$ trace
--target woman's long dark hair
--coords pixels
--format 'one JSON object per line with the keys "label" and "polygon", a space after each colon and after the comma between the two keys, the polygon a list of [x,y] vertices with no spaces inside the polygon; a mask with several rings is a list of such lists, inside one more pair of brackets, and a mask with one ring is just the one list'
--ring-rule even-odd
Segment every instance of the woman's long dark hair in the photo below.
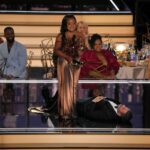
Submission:
{"label": "woman's long dark hair", "polygon": [[62,36],[62,49],[64,47],[65,41],[66,40],[65,33],[66,32],[68,31],[67,27],[67,23],[69,19],[74,19],[76,22],[76,19],[74,15],[68,14],[70,15],[65,15],[62,21],[61,26],[60,32]]}

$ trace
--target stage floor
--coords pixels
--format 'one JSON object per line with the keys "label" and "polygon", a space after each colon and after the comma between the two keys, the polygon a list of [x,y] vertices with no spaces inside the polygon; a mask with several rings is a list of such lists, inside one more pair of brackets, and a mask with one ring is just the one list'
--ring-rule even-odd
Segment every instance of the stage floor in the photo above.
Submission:
{"label": "stage floor", "polygon": [[38,149],[42,150],[53,149],[57,150],[57,149],[61,150],[66,149],[72,150],[77,149],[83,149],[81,150],[90,149],[95,149],[112,150],[116,149],[119,150],[123,150],[127,149],[130,150],[137,149],[141,150],[150,148],[150,129],[141,129],[113,128],[79,128],[18,128],[11,129],[9,128],[0,128],[0,148],[10,150],[10,149],[17,150],[26,150],[24,149],[33,150]]}

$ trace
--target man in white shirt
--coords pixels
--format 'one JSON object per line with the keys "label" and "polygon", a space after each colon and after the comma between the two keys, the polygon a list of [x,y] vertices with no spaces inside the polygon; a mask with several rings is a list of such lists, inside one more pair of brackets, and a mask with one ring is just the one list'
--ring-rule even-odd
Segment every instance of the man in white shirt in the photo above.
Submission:
{"label": "man in white shirt", "polygon": [[19,78],[20,79],[25,79],[27,75],[26,71],[27,55],[26,48],[20,43],[16,41],[15,40],[15,36],[14,29],[11,27],[6,27],[4,30],[4,36],[6,39],[6,41],[1,44],[0,45],[0,66],[1,74],[2,78],[11,79]]}

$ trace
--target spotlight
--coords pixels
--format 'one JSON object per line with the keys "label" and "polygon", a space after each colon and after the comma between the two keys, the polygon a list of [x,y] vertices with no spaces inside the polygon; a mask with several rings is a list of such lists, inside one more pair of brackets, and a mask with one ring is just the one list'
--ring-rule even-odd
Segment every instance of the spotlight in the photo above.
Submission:
{"label": "spotlight", "polygon": [[122,52],[128,49],[129,49],[129,44],[127,43],[115,43],[114,46],[115,51]]}
{"label": "spotlight", "polygon": [[110,1],[117,11],[121,11],[120,10],[116,4],[113,0],[110,0]]}

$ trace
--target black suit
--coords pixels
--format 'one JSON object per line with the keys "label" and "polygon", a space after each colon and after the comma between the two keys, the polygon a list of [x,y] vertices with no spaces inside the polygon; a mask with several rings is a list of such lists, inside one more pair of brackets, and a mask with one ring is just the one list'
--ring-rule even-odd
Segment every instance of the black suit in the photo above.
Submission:
{"label": "black suit", "polygon": [[115,102],[116,104],[118,104],[120,103],[117,103],[113,100],[108,98],[106,98],[96,103],[92,101],[94,99],[92,98],[88,99],[90,100],[82,101],[78,101],[77,104],[77,111],[78,115],[89,119],[92,120],[99,120],[108,122],[109,121],[120,121],[121,119],[116,113],[114,109],[108,100]]}
{"label": "black suit", "polygon": [[143,127],[146,128],[150,128],[150,118],[149,113],[150,115],[150,108],[149,110],[150,104],[150,84],[144,84],[143,87],[144,92],[143,93]]}

